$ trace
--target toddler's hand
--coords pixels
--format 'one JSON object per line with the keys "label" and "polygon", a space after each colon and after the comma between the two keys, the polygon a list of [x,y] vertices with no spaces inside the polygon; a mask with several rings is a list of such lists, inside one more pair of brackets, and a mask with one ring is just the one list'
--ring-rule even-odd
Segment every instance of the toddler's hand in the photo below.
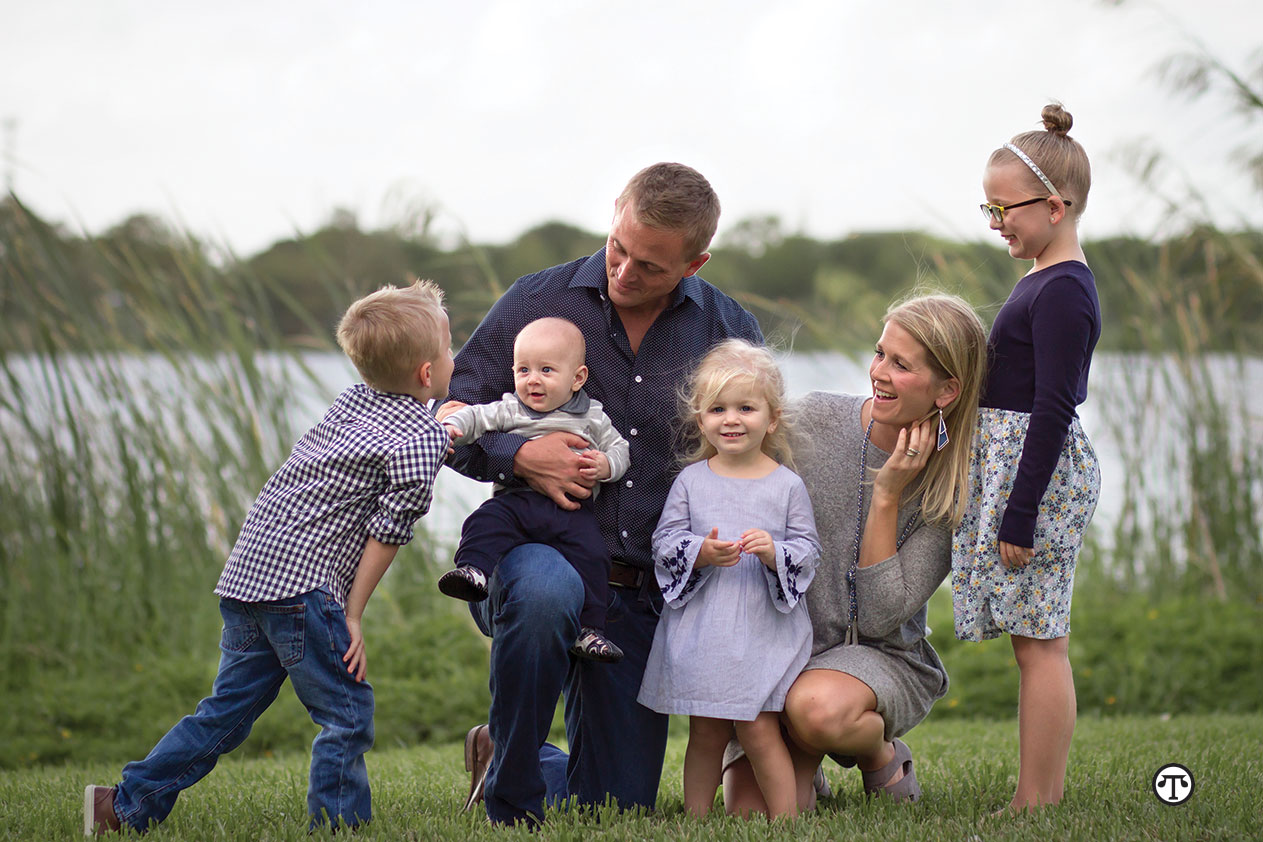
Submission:
{"label": "toddler's hand", "polygon": [[748,529],[741,535],[740,542],[742,552],[753,554],[767,567],[772,570],[776,571],[776,555],[775,544],[769,533],[760,529]]}
{"label": "toddler's hand", "polygon": [[712,528],[710,535],[703,540],[702,545],[694,564],[695,569],[707,566],[726,567],[731,567],[739,561],[741,552],[740,544],[736,542],[718,540],[718,528]]}
{"label": "toddler's hand", "polygon": [[366,674],[367,665],[365,648],[362,635],[361,620],[347,618],[347,626],[351,641],[350,645],[342,659],[344,663],[348,663],[347,672],[355,676],[356,682],[362,682]]}
{"label": "toddler's hand", "polygon": [[585,478],[599,481],[609,478],[612,472],[606,454],[596,449],[588,449],[580,453],[580,464],[579,473]]}

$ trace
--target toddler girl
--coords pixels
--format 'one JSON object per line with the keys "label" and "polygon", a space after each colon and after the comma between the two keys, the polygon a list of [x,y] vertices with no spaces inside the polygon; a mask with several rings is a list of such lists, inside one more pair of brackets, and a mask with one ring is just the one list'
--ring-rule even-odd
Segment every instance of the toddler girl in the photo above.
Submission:
{"label": "toddler girl", "polygon": [[783,379],[770,352],[740,340],[726,340],[702,359],[688,387],[685,429],[696,444],[671,489],[652,541],[656,573],[666,604],[654,638],[638,700],[657,712],[690,715],[684,770],[685,810],[700,817],[710,809],[720,782],[723,752],[734,731],[747,754],[772,816],[797,814],[794,771],[778,722],[788,689],[810,656],[812,632],[803,595],[814,575],[820,552],[809,496],[801,480],[789,467]]}
{"label": "toddler girl", "polygon": [[990,361],[971,470],[971,506],[953,538],[953,586],[956,634],[960,639],[979,640],[1009,633],[1020,674],[1019,718],[1020,764],[1017,788],[1009,809],[1016,811],[1060,802],[1077,706],[1068,654],[1069,615],[1075,562],[1099,495],[1100,475],[1096,456],[1074,411],[1085,400],[1091,357],[1100,333],[1100,312],[1094,280],[1078,240],[1076,224],[1085,207],[1090,184],[1090,166],[1083,148],[1068,136],[1072,116],[1055,103],[1042,109],[1045,130],[1020,134],[991,154],[983,178],[983,215],[1006,242],[1011,257],[1033,262],[996,317],[990,335]]}

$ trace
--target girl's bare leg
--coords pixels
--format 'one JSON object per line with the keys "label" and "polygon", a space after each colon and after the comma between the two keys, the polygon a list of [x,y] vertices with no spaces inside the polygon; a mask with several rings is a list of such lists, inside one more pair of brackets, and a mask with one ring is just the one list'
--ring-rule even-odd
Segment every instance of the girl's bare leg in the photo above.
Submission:
{"label": "girl's bare leg", "polygon": [[751,722],[738,721],[734,723],[737,736],[750,762],[755,778],[767,804],[769,817],[774,818],[784,815],[798,816],[798,806],[794,767],[789,750],[781,734],[779,714],[775,712],[763,711]]}
{"label": "girl's bare leg", "polygon": [[733,723],[727,720],[696,716],[691,716],[689,722],[689,737],[684,761],[683,780],[685,809],[692,816],[703,816],[710,811],[721,780],[723,753],[733,733]]}
{"label": "girl's bare leg", "polygon": [[1064,780],[1077,712],[1075,689],[1068,654],[1068,636],[1046,641],[1013,635],[1011,641],[1020,672],[1019,713],[1020,766],[1017,787],[1009,809],[1019,811],[1060,803],[1064,794]]}
{"label": "girl's bare leg", "polygon": [[[724,806],[727,813],[748,817],[752,814],[768,814],[767,802],[756,778],[748,757],[742,756],[723,771],[723,790]],[[814,774],[822,759],[822,755],[812,755],[791,741],[788,747],[794,770],[795,786],[799,813],[815,809],[816,797],[813,780]]]}

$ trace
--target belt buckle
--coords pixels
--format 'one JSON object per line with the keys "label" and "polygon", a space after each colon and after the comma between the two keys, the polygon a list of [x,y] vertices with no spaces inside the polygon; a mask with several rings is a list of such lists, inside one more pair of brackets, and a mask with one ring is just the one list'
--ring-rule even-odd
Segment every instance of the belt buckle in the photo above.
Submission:
{"label": "belt buckle", "polygon": [[634,581],[630,584],[610,580],[610,584],[620,587],[626,587],[636,589],[641,588],[643,584],[646,570],[619,562],[611,561],[611,571],[616,567],[628,569],[634,573]]}

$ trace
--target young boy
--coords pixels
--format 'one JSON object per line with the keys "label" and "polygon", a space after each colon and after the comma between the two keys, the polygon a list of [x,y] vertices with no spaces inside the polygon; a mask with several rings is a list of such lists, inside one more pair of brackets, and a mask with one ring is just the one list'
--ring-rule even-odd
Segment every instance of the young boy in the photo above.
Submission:
{"label": "young boy", "polygon": [[411,541],[413,526],[430,506],[434,479],[449,450],[449,436],[426,408],[428,400],[445,397],[453,367],[449,324],[440,289],[431,281],[418,281],[406,288],[387,286],[353,303],[339,324],[337,338],[364,380],[341,393],[321,421],[303,436],[253,504],[216,587],[224,623],[219,670],[211,693],[192,714],[181,719],[143,760],[127,764],[116,787],[87,786],[84,801],[84,833],[116,831],[125,823],[139,832],[166,818],[180,793],[211,771],[219,757],[244,741],[257,717],[270,705],[287,677],[321,731],[313,743],[307,804],[312,828],[326,820],[353,826],[371,819],[371,799],[364,754],[373,744],[373,692],[364,678],[366,667],[361,621],[365,604],[401,545]]}
{"label": "young boy", "polygon": [[[595,400],[581,390],[588,377],[583,333],[571,322],[560,318],[541,318],[526,325],[515,337],[513,353],[514,393],[506,393],[499,402],[470,406],[449,401],[437,414],[451,434],[453,444],[469,444],[488,431],[512,432],[530,439],[557,431],[580,435],[588,445],[581,453],[580,474],[590,479],[609,482],[620,479],[629,466],[629,446]],[[487,582],[501,558],[514,547],[526,543],[544,543],[555,547],[579,573],[584,583],[585,597],[580,616],[580,633],[571,650],[577,656],[604,662],[619,662],[624,653],[604,635],[610,561],[591,501],[598,490],[575,511],[566,511],[549,498],[525,486],[496,486],[494,495],[465,520],[455,560],[457,568],[442,575],[438,584],[442,593],[472,602],[488,598]]]}

